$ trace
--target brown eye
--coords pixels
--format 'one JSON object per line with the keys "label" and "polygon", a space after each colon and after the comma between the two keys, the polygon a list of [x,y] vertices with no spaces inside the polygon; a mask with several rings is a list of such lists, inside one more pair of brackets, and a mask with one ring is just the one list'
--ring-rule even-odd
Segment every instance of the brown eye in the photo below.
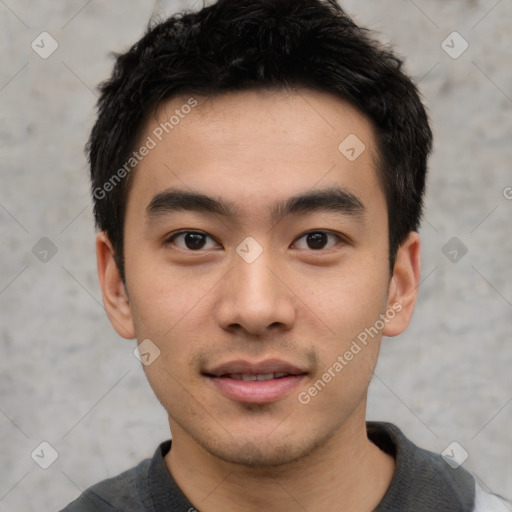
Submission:
{"label": "brown eye", "polygon": [[340,239],[338,236],[328,232],[322,231],[312,231],[305,234],[298,238],[295,244],[296,248],[302,249],[319,250],[333,247]]}
{"label": "brown eye", "polygon": [[322,232],[314,232],[316,233],[311,233],[306,236],[306,242],[311,249],[320,249],[324,248],[327,243],[328,239],[327,234]]}
{"label": "brown eye", "polygon": [[167,244],[175,244],[180,248],[185,250],[196,251],[206,248],[207,249],[212,247],[207,247],[208,243],[208,239],[213,240],[210,236],[205,233],[194,231],[184,231],[174,235],[168,240]]}
{"label": "brown eye", "polygon": [[205,244],[206,236],[202,234],[193,232],[188,232],[190,233],[185,233],[184,240],[186,247],[192,250],[201,249]]}

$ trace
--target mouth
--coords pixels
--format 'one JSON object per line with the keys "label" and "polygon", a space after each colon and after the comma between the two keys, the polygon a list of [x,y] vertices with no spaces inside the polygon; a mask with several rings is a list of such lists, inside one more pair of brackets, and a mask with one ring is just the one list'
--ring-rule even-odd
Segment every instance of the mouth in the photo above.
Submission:
{"label": "mouth", "polygon": [[296,366],[280,360],[269,360],[258,363],[252,363],[244,361],[233,361],[202,373],[215,388],[220,393],[233,401],[241,403],[263,404],[278,401],[291,393],[303,380],[308,372]]}
{"label": "mouth", "polygon": [[250,381],[267,381],[271,380],[284,378],[292,375],[288,373],[282,373],[284,372],[279,373],[275,373],[255,374],[242,373],[234,374],[236,373],[231,374],[221,375],[220,378],[230,378],[235,380]]}

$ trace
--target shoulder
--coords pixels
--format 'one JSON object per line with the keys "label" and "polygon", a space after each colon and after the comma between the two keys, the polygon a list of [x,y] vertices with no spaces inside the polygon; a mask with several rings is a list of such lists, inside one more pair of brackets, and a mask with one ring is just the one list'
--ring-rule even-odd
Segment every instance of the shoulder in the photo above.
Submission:
{"label": "shoulder", "polygon": [[135,512],[144,509],[143,499],[140,495],[139,491],[141,482],[148,473],[151,459],[146,459],[134,467],[125,471],[114,477],[106,479],[88,488],[74,501],[61,510],[61,512],[117,512],[121,511],[125,512]]}
{"label": "shoulder", "polygon": [[461,467],[454,469],[445,461],[441,455],[424,449],[416,445],[411,441],[394,425],[387,423],[368,422],[368,437],[383,450],[395,457],[396,465],[394,476],[386,494],[377,509],[378,512],[388,512],[398,510],[413,510],[417,512],[428,512],[434,510],[442,510],[446,512],[473,512],[475,481],[473,476]]}
{"label": "shoulder", "polygon": [[389,423],[367,422],[368,437],[383,450],[396,458],[396,471],[387,493],[376,511],[381,512],[389,512],[399,510],[413,510],[417,512],[429,512],[433,510],[443,510],[443,512],[512,512],[512,504],[501,497],[485,491],[474,476],[458,465],[450,464],[452,458],[423,449],[412,442],[394,425]]}
{"label": "shoulder", "polygon": [[512,504],[499,496],[486,492],[476,481],[475,490],[475,503],[474,512],[510,512],[512,509]]}

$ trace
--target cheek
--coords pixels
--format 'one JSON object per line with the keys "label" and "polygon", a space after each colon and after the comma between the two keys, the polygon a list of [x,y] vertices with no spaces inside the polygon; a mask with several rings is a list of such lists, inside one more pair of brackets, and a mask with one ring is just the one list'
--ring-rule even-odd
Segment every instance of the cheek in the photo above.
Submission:
{"label": "cheek", "polygon": [[354,265],[339,269],[335,272],[316,277],[314,282],[302,279],[302,289],[298,294],[313,316],[317,317],[324,329],[326,334],[330,333],[330,338],[346,341],[355,337],[366,328],[372,327],[386,308],[388,291],[388,277],[386,271],[379,268],[373,268],[369,264],[366,270],[362,265]]}
{"label": "cheek", "polygon": [[365,394],[372,377],[379,353],[381,334],[379,319],[381,314],[385,312],[387,295],[387,281],[377,274],[371,279],[363,278],[363,274],[353,274],[346,278],[332,279],[317,289],[313,287],[308,289],[306,303],[322,321],[316,321],[315,338],[312,343],[318,356],[319,363],[317,371],[299,397],[299,402],[309,404],[311,412],[323,414],[328,407],[333,421],[341,420],[360,403]]}
{"label": "cheek", "polygon": [[215,291],[215,278],[201,278],[181,277],[178,271],[171,276],[168,268],[169,276],[155,271],[154,276],[131,280],[135,298],[131,306],[138,341],[149,339],[159,348],[159,357],[150,365],[144,367],[149,383],[160,401],[168,404],[177,401],[181,404],[185,387],[188,392],[194,392],[198,384],[195,369],[197,363],[193,357],[204,352],[205,348],[215,343],[212,338],[216,333],[212,312],[212,301]]}
{"label": "cheek", "polygon": [[131,268],[127,268],[128,289],[132,298],[130,305],[137,331],[137,336],[153,337],[164,341],[168,338],[173,336],[178,329],[183,329],[182,324],[197,316],[204,298],[213,291],[214,279],[198,276],[189,270],[185,272],[178,268],[160,264],[154,261],[146,261],[142,256],[131,260]]}

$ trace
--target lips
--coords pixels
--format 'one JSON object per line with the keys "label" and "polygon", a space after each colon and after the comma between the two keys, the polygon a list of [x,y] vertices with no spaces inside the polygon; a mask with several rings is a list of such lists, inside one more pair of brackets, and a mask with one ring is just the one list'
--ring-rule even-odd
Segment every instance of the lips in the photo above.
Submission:
{"label": "lips", "polygon": [[247,403],[265,403],[274,402],[288,395],[307,376],[307,371],[297,366],[278,359],[273,359],[255,363],[240,360],[229,362],[203,372],[204,376],[208,378],[212,385],[225,396],[236,402]]}
{"label": "lips", "polygon": [[271,374],[296,375],[307,373],[305,370],[284,361],[276,359],[270,359],[257,363],[252,363],[241,360],[234,361],[223,364],[203,373],[215,377],[222,377],[230,375],[267,375]]}
{"label": "lips", "polygon": [[245,373],[231,374],[225,376],[236,380],[251,381],[266,381],[274,379],[282,378],[290,375],[289,373],[277,372],[276,373],[256,374],[249,374]]}

